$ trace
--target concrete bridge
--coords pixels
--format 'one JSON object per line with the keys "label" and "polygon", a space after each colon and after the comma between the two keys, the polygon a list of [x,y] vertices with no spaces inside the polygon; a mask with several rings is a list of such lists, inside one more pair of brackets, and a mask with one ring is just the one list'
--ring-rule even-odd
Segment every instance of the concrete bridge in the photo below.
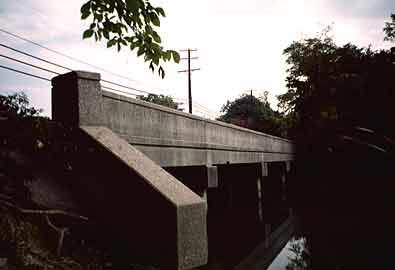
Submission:
{"label": "concrete bridge", "polygon": [[[74,180],[87,196],[87,208],[93,216],[106,222],[116,230],[126,231],[125,237],[130,244],[131,252],[139,256],[150,257],[166,269],[190,269],[206,264],[211,253],[221,250],[227,233],[238,233],[234,225],[247,226],[257,226],[268,240],[271,230],[269,226],[277,221],[267,222],[267,217],[277,215],[265,210],[266,205],[282,203],[284,199],[284,184],[294,156],[294,147],[291,141],[220,122],[210,120],[102,90],[100,84],[100,74],[80,71],[75,71],[53,78],[52,103],[53,120],[79,127],[81,135],[80,143],[84,146],[79,157],[81,162],[79,178]],[[253,269],[250,263],[237,257],[239,269]],[[118,209],[109,214],[102,209]],[[259,252],[246,249],[246,255]],[[231,240],[239,238],[228,234]],[[230,221],[234,226],[227,226]]]}

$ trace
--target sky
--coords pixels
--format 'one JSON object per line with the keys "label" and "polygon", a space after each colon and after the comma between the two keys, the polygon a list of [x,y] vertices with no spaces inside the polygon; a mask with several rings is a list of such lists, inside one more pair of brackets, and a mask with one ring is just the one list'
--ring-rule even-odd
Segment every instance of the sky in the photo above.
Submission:
{"label": "sky", "polygon": [[[167,16],[161,22],[161,26],[158,30],[165,48],[179,50],[189,48],[198,49],[191,54],[200,58],[192,61],[192,67],[201,69],[192,73],[192,90],[195,114],[211,118],[218,115],[223,104],[253,90],[253,95],[260,96],[265,91],[269,91],[269,101],[275,110],[277,103],[276,96],[285,92],[286,65],[283,50],[294,41],[314,36],[327,26],[332,25],[332,37],[339,46],[349,42],[361,46],[371,46],[375,49],[391,47],[385,42],[382,30],[385,21],[388,21],[391,13],[395,13],[395,1],[391,0],[247,0],[240,1],[232,0],[151,0],[152,5],[164,7]],[[0,28],[97,67],[88,66],[16,38],[0,32],[0,43],[29,53],[76,70],[83,70],[101,73],[102,78],[149,92],[174,96],[177,101],[186,102],[188,92],[187,75],[176,71],[186,69],[187,62],[165,64],[166,76],[164,80],[149,70],[147,64],[133,52],[125,48],[119,53],[115,48],[107,49],[104,42],[98,44],[92,40],[82,40],[82,33],[90,24],[89,19],[85,21],[80,20],[80,7],[86,1],[74,0],[61,1],[39,0],[0,0]],[[0,68],[0,94],[7,94],[23,90],[29,97],[33,106],[44,109],[44,115],[51,116],[51,83]],[[0,47],[0,55],[12,57],[62,73],[67,71]],[[51,79],[53,74],[27,67],[0,56],[0,65],[13,68]],[[185,57],[186,53],[180,52],[181,56]]]}

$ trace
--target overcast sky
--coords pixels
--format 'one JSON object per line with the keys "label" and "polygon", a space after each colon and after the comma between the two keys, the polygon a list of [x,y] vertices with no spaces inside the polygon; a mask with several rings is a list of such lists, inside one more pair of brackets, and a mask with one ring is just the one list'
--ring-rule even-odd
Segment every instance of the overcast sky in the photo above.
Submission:
{"label": "overcast sky", "polygon": [[[271,104],[274,109],[277,103],[275,96],[285,92],[286,65],[282,52],[292,41],[307,37],[313,36],[327,25],[333,24],[332,36],[339,45],[350,42],[360,46],[372,45],[373,48],[382,48],[390,46],[382,41],[384,36],[382,30],[384,23],[395,10],[395,0],[309,0],[305,1],[291,0],[170,0],[153,0],[152,3],[163,7],[167,14],[159,30],[165,47],[172,49],[198,48],[194,55],[200,58],[191,65],[202,69],[192,74],[193,100],[217,114],[224,103],[252,89],[256,95],[268,90]],[[187,96],[187,73],[176,73],[186,67],[186,63],[166,65],[166,78],[163,80],[151,72],[141,59],[126,49],[119,53],[114,49],[106,49],[104,44],[98,44],[90,40],[81,40],[82,32],[90,22],[81,21],[79,10],[84,1],[76,0],[59,1],[39,0],[0,0],[0,28],[32,40],[45,46],[107,70],[131,78],[126,80],[71,60],[0,32],[0,43],[19,49],[75,69],[100,72],[103,78],[151,92],[169,94],[185,100]],[[27,92],[33,105],[44,109],[46,115],[50,116],[50,82],[43,81],[0,69],[0,93],[10,93],[18,90]],[[51,66],[0,47],[0,54],[10,56],[60,72],[67,71]],[[52,79],[52,74],[26,67],[0,57],[0,64]]]}

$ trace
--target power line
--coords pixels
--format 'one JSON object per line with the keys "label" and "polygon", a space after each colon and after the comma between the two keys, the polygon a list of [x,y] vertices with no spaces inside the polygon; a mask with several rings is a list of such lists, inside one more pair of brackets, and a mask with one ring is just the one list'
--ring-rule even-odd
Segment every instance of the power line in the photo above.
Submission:
{"label": "power line", "polygon": [[103,80],[100,81],[104,82],[119,86],[119,87],[123,87],[127,89],[133,90],[139,92],[147,94],[152,94],[157,95],[153,93],[152,93],[142,90],[141,90],[134,88],[123,85],[109,81],[101,79]]}
{"label": "power line", "polygon": [[[51,81],[50,79],[46,78],[36,75],[19,70],[12,68],[6,66],[0,65],[0,68],[6,69],[11,71],[29,76],[43,80],[47,81]],[[129,95],[137,96],[137,95],[132,93],[116,89],[110,87],[102,86],[103,89],[110,90],[118,92]],[[10,58],[11,60],[15,60],[19,62],[21,62],[28,65],[33,66],[36,68],[46,70],[44,71],[53,72],[37,66],[36,66],[20,61],[16,60],[17,59]],[[196,110],[204,115],[209,115],[210,117],[214,117],[212,116],[209,111],[208,113],[200,110],[201,109],[198,109]],[[59,74],[55,72],[54,72],[52,73]],[[0,56],[4,56],[2,55],[0,55]],[[10,57],[5,57],[8,58]]]}
{"label": "power line", "polygon": [[136,96],[138,95],[132,93],[116,89],[110,87],[102,86],[101,88],[103,89],[110,90],[126,94]]}
{"label": "power line", "polygon": [[[19,73],[37,78],[48,81],[52,81],[51,80],[46,78],[29,73],[18,70],[8,67],[0,65],[0,67],[5,69]],[[27,65],[35,68],[43,70],[49,72],[59,75],[61,74],[50,70],[27,63],[13,58],[2,55],[0,55],[0,57],[4,57],[11,60]],[[136,94],[116,89],[110,87],[102,86],[103,89],[106,89],[122,93],[136,96]]]}
{"label": "power line", "polygon": [[[33,41],[8,31],[0,28],[0,32],[7,34],[13,37],[35,45],[39,47],[49,51],[67,58],[76,62],[81,63],[94,68],[108,73],[118,77],[126,79],[130,81],[136,81],[125,76],[115,73],[94,65],[90,64],[86,62],[52,49]],[[199,57],[190,57],[190,51],[197,51],[197,49],[188,49],[180,51],[188,51],[188,58],[182,58],[184,59],[188,59],[188,70],[179,72],[188,72],[189,76],[189,93],[190,113],[192,113],[192,105],[191,85],[190,72],[201,69],[190,69],[190,60],[197,59]],[[67,70],[72,71],[73,69],[63,66],[33,55],[11,47],[3,44],[0,44],[3,47],[33,58],[47,63]],[[101,81],[121,87],[128,89],[146,94],[152,94],[157,95],[157,94],[142,90],[120,84],[109,81],[103,79]],[[20,63],[49,72],[59,75],[59,73],[40,67],[9,57],[2,55],[1,56]],[[128,94],[135,95],[135,94],[107,87],[109,89],[120,92]],[[43,78],[47,81],[49,79]],[[37,76],[35,76],[41,78],[43,77]],[[199,105],[204,108],[206,107]],[[19,71],[13,70],[17,72]]]}
{"label": "power line", "polygon": [[[70,71],[74,71],[72,69],[55,63],[44,59],[33,55],[22,51],[0,43],[0,46],[14,51],[19,53],[33,58],[47,63],[55,66],[63,68]],[[128,89],[147,94],[155,94],[146,91],[134,88],[116,83],[106,80],[102,79],[101,81],[104,82]],[[12,60],[28,65],[35,67],[34,65],[26,63],[25,62],[14,59]],[[39,68],[49,72],[56,73],[54,74],[60,75],[60,73],[44,69],[45,68]],[[11,57],[4,56],[3,57],[9,58]]]}
{"label": "power line", "polygon": [[34,67],[34,68],[42,70],[48,72],[58,75],[60,75],[60,73],[49,70],[45,68],[40,67],[26,62],[18,60],[14,58],[10,57],[0,54],[0,57],[2,57],[19,63],[30,66],[30,67]]}
{"label": "power line", "polygon": [[[206,107],[195,101],[193,104],[193,106],[196,106],[201,108],[207,112],[212,113],[210,114],[215,114],[215,112],[211,110],[207,107]],[[180,98],[176,97],[173,99],[177,99],[182,101],[187,102],[187,99],[183,98]]]}
{"label": "power line", "polygon": [[69,68],[52,62],[48,61],[44,59],[30,54],[22,51],[0,43],[0,46],[8,49],[19,53],[30,57],[53,65],[67,70],[71,71],[73,70]]}
{"label": "power line", "polygon": [[97,66],[93,65],[81,60],[52,49],[33,41],[23,37],[0,28],[0,32],[7,34],[16,38],[35,45],[39,47],[47,50],[79,63],[83,64],[108,73],[121,78],[126,79],[130,81],[136,81],[125,76],[112,72]]}
{"label": "power line", "polygon": [[39,76],[25,72],[11,68],[6,66],[0,65],[0,68],[6,69],[12,71],[22,74],[26,75],[40,79],[48,81],[52,81],[50,79]]}

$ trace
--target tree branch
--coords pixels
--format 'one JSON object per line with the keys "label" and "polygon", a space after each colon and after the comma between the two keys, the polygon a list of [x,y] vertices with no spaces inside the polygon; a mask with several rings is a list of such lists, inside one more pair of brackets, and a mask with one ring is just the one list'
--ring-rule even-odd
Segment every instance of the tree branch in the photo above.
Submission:
{"label": "tree branch", "polygon": [[29,214],[34,214],[53,215],[63,215],[68,216],[74,218],[81,219],[87,221],[88,221],[88,218],[83,216],[68,212],[63,210],[53,209],[46,210],[34,209],[24,209],[17,206],[7,201],[1,200],[0,199],[0,204],[2,204],[8,207],[13,208],[17,210],[22,213]]}

